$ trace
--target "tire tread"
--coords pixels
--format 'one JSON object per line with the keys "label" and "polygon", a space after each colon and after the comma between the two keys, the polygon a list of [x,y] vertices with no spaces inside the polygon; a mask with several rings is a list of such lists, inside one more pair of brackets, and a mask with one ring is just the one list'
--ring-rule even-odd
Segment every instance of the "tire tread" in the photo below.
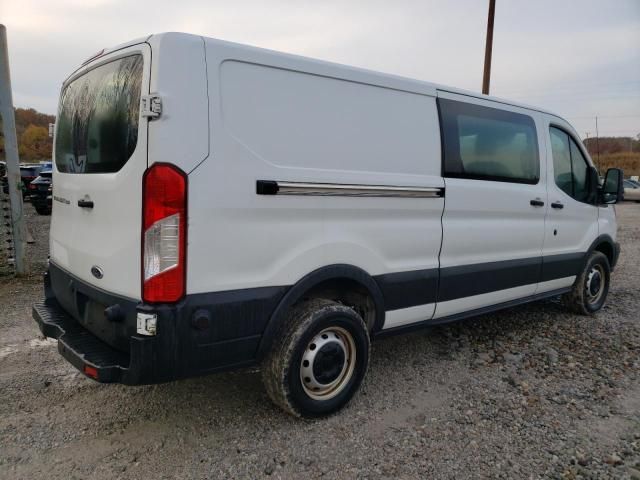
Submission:
{"label": "tire tread", "polygon": [[[348,313],[353,316],[353,309],[331,300],[320,298],[314,298],[297,303],[290,309],[277,334],[273,346],[265,358],[261,370],[263,382],[268,395],[275,404],[293,416],[302,418],[303,414],[292,401],[288,385],[286,381],[288,374],[291,359],[298,344],[305,333],[318,316],[324,314],[328,311],[339,313]],[[366,331],[366,325],[359,315],[355,315],[361,323],[361,327]]]}

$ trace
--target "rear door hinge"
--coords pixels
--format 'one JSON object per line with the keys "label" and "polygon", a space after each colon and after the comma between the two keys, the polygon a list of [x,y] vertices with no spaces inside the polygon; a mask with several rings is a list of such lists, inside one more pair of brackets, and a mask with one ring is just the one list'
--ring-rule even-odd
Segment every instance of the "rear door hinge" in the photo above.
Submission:
{"label": "rear door hinge", "polygon": [[162,110],[162,98],[158,95],[143,95],[141,98],[141,112],[142,116],[150,119],[154,119],[160,117]]}

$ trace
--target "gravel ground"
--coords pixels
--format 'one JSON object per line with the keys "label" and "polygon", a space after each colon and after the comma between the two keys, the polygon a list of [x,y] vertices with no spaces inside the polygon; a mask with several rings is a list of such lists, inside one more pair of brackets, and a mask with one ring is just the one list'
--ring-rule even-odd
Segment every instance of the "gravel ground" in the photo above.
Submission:
{"label": "gravel ground", "polygon": [[[606,307],[595,318],[571,315],[553,301],[540,302],[456,324],[374,342],[369,373],[362,390],[343,412],[321,421],[298,421],[271,405],[261,385],[258,371],[248,370],[142,388],[98,384],[81,375],[57,354],[55,341],[43,340],[30,316],[30,304],[42,293],[39,280],[0,279],[0,467],[0,477],[13,479],[64,478],[373,478],[623,478],[640,479],[640,328],[637,299],[640,294],[640,205],[617,205],[623,251]],[[46,235],[47,217],[33,218],[32,230],[40,242]],[[47,246],[33,246],[44,257]]]}

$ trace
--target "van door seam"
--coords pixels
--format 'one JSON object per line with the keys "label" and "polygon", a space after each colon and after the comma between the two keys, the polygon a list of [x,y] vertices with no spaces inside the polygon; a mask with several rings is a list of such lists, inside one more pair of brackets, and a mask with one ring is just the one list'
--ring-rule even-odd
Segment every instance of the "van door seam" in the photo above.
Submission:
{"label": "van door seam", "polygon": [[208,146],[207,151],[207,155],[186,174],[189,175],[193,172],[204,162],[209,158],[211,150],[211,129],[210,108],[209,85],[209,77],[206,46],[205,39],[202,37],[200,37],[203,47],[203,51],[205,70],[206,86],[207,108],[207,140]]}

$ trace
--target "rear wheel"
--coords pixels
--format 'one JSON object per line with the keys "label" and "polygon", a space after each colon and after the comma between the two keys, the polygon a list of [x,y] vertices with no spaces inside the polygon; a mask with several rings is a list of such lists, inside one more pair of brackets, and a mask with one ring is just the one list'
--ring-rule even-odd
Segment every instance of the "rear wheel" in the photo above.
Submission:
{"label": "rear wheel", "polygon": [[361,317],[352,309],[333,301],[322,299],[312,299],[298,304],[290,310],[281,330],[263,364],[262,371],[263,381],[268,394],[274,403],[295,416],[316,417],[330,414],[342,408],[356,393],[365,375],[368,366],[370,341],[367,328]]}
{"label": "rear wheel", "polygon": [[600,310],[605,303],[609,288],[610,280],[610,265],[606,256],[600,252],[596,251],[591,253],[582,272],[577,278],[574,284],[572,291],[563,296],[563,303],[569,308],[578,314],[587,315],[592,314]]}
{"label": "rear wheel", "polygon": [[51,213],[51,207],[45,206],[34,206],[34,207],[36,211],[39,215],[50,215]]}

